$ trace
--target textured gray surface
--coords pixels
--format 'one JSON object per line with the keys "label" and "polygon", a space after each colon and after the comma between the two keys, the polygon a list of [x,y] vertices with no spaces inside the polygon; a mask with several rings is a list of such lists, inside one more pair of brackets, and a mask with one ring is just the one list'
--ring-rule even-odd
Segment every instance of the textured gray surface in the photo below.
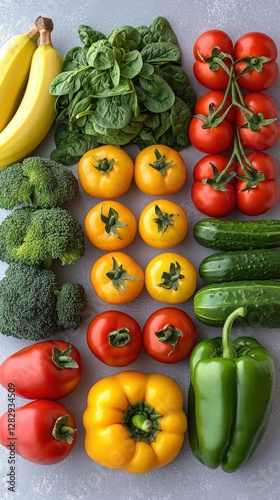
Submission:
{"label": "textured gray surface", "polygon": [[[77,331],[59,336],[72,342],[80,349],[84,362],[84,377],[80,387],[63,402],[73,411],[78,421],[78,439],[75,448],[67,460],[57,465],[45,467],[33,464],[18,458],[16,465],[16,493],[9,494],[7,487],[8,453],[1,446],[0,459],[0,498],[7,500],[13,498],[36,500],[54,499],[73,500],[79,499],[128,500],[167,500],[174,498],[180,500],[191,499],[212,500],[219,498],[231,500],[274,499],[279,498],[280,491],[279,424],[280,407],[279,374],[280,352],[279,331],[246,330],[246,334],[253,335],[273,352],[277,367],[276,397],[273,411],[265,438],[252,458],[243,468],[231,475],[227,475],[220,470],[208,470],[193,458],[186,440],[182,450],[174,462],[162,469],[156,470],[142,476],[129,475],[121,471],[105,469],[91,461],[84,452],[81,416],[85,406],[88,389],[98,379],[116,371],[94,359],[86,346],[85,335],[87,322],[97,313],[104,309],[104,305],[95,297],[89,282],[89,273],[93,260],[101,254],[88,244],[85,258],[70,269],[63,271],[63,276],[71,275],[72,280],[80,280],[85,286],[89,296],[89,307],[82,327]],[[183,54],[183,65],[200,96],[205,90],[194,81],[192,73],[192,46],[198,35],[207,29],[218,28],[227,31],[234,41],[246,31],[263,31],[271,35],[280,48],[279,22],[280,18],[279,8],[274,0],[263,2],[232,0],[205,2],[201,0],[136,0],[118,0],[110,1],[84,0],[78,3],[72,0],[46,1],[42,7],[32,0],[0,0],[0,45],[12,35],[26,30],[34,19],[39,15],[50,17],[54,20],[53,42],[63,55],[69,48],[79,44],[77,30],[78,24],[87,24],[107,34],[115,27],[124,24],[135,26],[149,23],[159,14],[169,20],[178,38]],[[173,198],[185,207],[189,220],[189,233],[186,240],[177,248],[197,264],[208,252],[197,246],[192,238],[192,224],[202,216],[193,207],[190,197],[191,173],[194,164],[200,155],[190,147],[182,153],[188,167],[189,177],[186,187]],[[166,366],[152,361],[143,353],[138,361],[129,367],[147,372],[163,372],[177,380],[186,395],[189,381],[188,363],[172,366]],[[162,306],[149,298],[144,292],[138,300],[121,308],[137,318],[142,325],[149,313]],[[86,213],[96,201],[81,192],[80,197],[71,207],[71,212],[82,222]],[[28,342],[1,336],[0,349],[0,362],[8,355],[25,346]],[[129,206],[134,208],[137,215],[149,200],[133,187],[122,199]],[[128,251],[144,266],[154,253],[137,238]],[[53,147],[53,129],[35,153],[48,157]],[[199,338],[216,335],[220,331],[202,326],[196,322]],[[279,82],[269,93],[280,108]],[[7,393],[0,387],[1,414],[7,407]],[[279,217],[279,207],[269,213],[269,217]],[[192,305],[190,300],[185,308],[193,318]],[[270,152],[279,159],[280,145]],[[0,277],[4,275],[5,264],[0,263]],[[137,153],[133,148],[127,148],[133,157]],[[7,213],[0,210],[0,222]],[[17,399],[18,406],[26,401]]]}

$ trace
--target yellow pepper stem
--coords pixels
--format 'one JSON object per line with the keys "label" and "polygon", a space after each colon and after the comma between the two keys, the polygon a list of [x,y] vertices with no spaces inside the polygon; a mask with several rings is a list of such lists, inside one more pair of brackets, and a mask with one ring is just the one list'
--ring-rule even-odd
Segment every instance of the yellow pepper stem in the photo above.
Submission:
{"label": "yellow pepper stem", "polygon": [[156,412],[154,408],[145,401],[143,399],[137,403],[133,405],[129,405],[124,414],[124,418],[122,423],[128,431],[132,439],[136,441],[143,441],[149,443],[155,441],[157,435],[161,430],[160,426],[160,422],[162,415]]}
{"label": "yellow pepper stem", "polygon": [[153,426],[152,422],[148,419],[147,419],[145,415],[141,414],[136,414],[132,417],[131,421],[134,426],[139,429],[145,432],[149,432],[151,431]]}

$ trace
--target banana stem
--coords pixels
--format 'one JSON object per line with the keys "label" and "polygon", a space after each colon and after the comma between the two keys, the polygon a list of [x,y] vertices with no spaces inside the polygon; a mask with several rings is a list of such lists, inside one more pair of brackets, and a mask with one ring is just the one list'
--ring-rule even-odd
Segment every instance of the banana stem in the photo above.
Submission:
{"label": "banana stem", "polygon": [[34,23],[32,27],[26,32],[28,33],[26,33],[28,37],[32,39],[37,40],[39,36],[39,30],[36,24]]}
{"label": "banana stem", "polygon": [[52,43],[51,40],[51,33],[53,30],[53,22],[50,18],[46,18],[39,16],[35,22],[40,34],[40,45],[48,45]]}

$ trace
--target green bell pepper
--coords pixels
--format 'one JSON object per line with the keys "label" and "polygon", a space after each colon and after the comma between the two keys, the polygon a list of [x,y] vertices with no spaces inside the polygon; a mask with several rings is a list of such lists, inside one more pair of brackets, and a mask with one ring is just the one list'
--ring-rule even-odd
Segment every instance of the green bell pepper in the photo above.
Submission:
{"label": "green bell pepper", "polygon": [[235,340],[231,341],[231,329],[233,321],[239,316],[245,316],[247,312],[245,307],[240,307],[231,313],[225,321],[221,337],[203,340],[197,343],[191,354],[190,361],[190,383],[188,401],[188,431],[190,446],[195,457],[210,468],[216,468],[220,465],[225,472],[233,472],[246,462],[256,449],[266,430],[271,412],[273,403],[275,380],[275,369],[274,362],[269,352],[256,340],[250,337],[239,337]]}

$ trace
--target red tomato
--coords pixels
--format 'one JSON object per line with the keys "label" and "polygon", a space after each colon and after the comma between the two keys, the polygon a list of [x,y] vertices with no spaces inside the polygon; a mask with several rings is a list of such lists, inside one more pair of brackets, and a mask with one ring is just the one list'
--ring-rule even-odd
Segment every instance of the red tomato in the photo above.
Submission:
{"label": "red tomato", "polygon": [[14,393],[18,396],[28,399],[60,399],[70,394],[77,386],[80,382],[82,377],[82,361],[79,351],[72,345],[67,342],[56,340],[49,340],[36,343],[24,348],[5,359],[1,366],[1,372],[0,383],[9,391],[9,384],[14,384]]}
{"label": "red tomato", "polygon": [[201,118],[195,116],[190,120],[189,131],[189,136],[191,144],[197,149],[205,153],[211,154],[215,154],[223,152],[230,148],[233,142],[234,135],[232,126],[227,120],[223,120],[220,124],[214,127],[203,128],[205,121]]}
{"label": "red tomato", "polygon": [[[263,172],[265,179],[264,181],[259,181],[255,187],[249,187],[249,189],[244,190],[247,186],[247,181],[238,180],[236,183],[237,208],[244,214],[250,216],[260,215],[266,212],[275,206],[279,198],[279,185],[276,179],[278,169],[275,160],[267,154],[262,152],[254,152],[247,155],[248,159],[256,171],[256,173]],[[239,162],[236,169],[240,175],[244,175],[244,173]]]}
{"label": "red tomato", "polygon": [[196,328],[190,317],[182,309],[166,307],[153,312],[146,321],[143,330],[143,345],[148,355],[157,361],[169,364],[181,362],[189,357],[196,342]]}
{"label": "red tomato", "polygon": [[230,59],[219,55],[221,53],[232,55],[233,51],[233,44],[231,39],[228,34],[221,30],[213,29],[201,34],[195,41],[193,49],[194,56],[196,60],[193,67],[194,74],[199,83],[210,89],[217,90],[222,90],[226,88],[229,80],[229,73],[218,63],[219,59],[222,59],[223,63],[230,69],[231,63]]}
{"label": "red tomato", "polygon": [[129,315],[123,312],[114,310],[108,310],[97,315],[90,323],[87,330],[87,343],[92,353],[101,361],[109,366],[118,367],[127,366],[136,360],[140,354],[142,347],[142,331],[137,321]]}
{"label": "red tomato", "polygon": [[[234,60],[237,61],[244,58],[246,60],[235,63],[235,72],[238,76],[246,67],[250,68],[250,71],[241,76],[237,80],[239,85],[244,89],[251,92],[260,92],[268,89],[276,83],[279,75],[279,68],[276,61],[278,53],[277,47],[273,39],[265,33],[257,32],[248,32],[241,36],[234,45]],[[265,60],[267,57],[269,60]]]}
{"label": "red tomato", "polygon": [[[194,115],[200,114],[208,117],[210,109],[214,112],[221,106],[225,97],[225,92],[217,90],[214,90],[207,92],[200,96],[197,100],[194,109]],[[235,117],[235,109],[233,106],[230,108],[232,102],[231,96],[229,95],[226,100],[222,110],[217,114],[217,118],[221,116],[229,108],[229,110],[226,115],[226,120],[233,124]]]}
{"label": "red tomato", "polygon": [[[14,412],[7,411],[0,417],[0,443],[11,451],[11,445],[14,445],[14,452],[27,460],[42,465],[51,465],[62,461],[69,455],[73,448],[76,440],[76,423],[74,417],[62,403],[46,399],[42,399],[33,401],[22,406],[15,408]],[[11,432],[14,428],[14,442],[11,438]],[[13,383],[8,389],[12,392]]]}
{"label": "red tomato", "polygon": [[[217,170],[217,174],[220,175],[224,170],[227,166],[229,162],[229,157],[219,154],[214,154],[212,155],[208,155],[201,158],[195,165],[193,171],[193,178],[195,182],[202,182],[206,178],[213,179],[214,177],[213,164]],[[227,173],[235,172],[236,168],[236,162],[233,162],[230,167]],[[232,177],[230,181],[231,185],[235,183],[235,177]]]}
{"label": "red tomato", "polygon": [[[195,61],[193,68],[193,72],[196,79],[200,84],[209,89],[216,90],[225,90],[228,84],[229,80],[229,74],[219,65],[215,64],[214,69],[211,69],[210,65],[206,62],[199,61]],[[224,61],[224,63],[228,68],[230,72],[231,62],[227,61]]]}
{"label": "red tomato", "polygon": [[[193,176],[194,182],[191,191],[191,195],[194,206],[202,213],[210,217],[224,217],[230,214],[236,206],[236,196],[234,187],[235,181],[235,177],[231,177],[226,183],[227,177],[224,177],[223,182],[219,177],[229,163],[229,158],[223,155],[208,155],[201,158],[194,167],[193,172]],[[230,167],[226,175],[230,174],[236,170],[236,162],[233,162]],[[221,187],[224,186],[225,190],[218,189],[214,181],[222,183]],[[213,179],[213,183],[205,183],[203,179]],[[216,166],[216,170],[214,172],[212,165]]]}
{"label": "red tomato", "polygon": [[216,47],[219,49],[218,53],[222,52],[228,54],[233,55],[233,43],[231,39],[227,33],[221,30],[217,29],[212,29],[201,33],[195,41],[193,49],[193,53],[196,60],[201,60],[201,55],[203,58],[207,58],[211,56],[214,48]]}
{"label": "red tomato", "polygon": [[[261,151],[274,146],[277,142],[280,136],[280,127],[277,120],[278,116],[278,109],[273,99],[266,94],[260,93],[249,93],[244,95],[245,106],[253,113],[252,117],[242,109],[237,106],[236,113],[236,123],[239,128],[240,139],[244,147],[256,151]],[[271,119],[276,119],[273,123],[265,125],[260,121],[263,117],[264,120]]]}
{"label": "red tomato", "polygon": [[204,184],[200,182],[195,182],[192,187],[191,192],[192,201],[197,209],[202,213],[210,217],[214,217],[219,218],[224,217],[228,215],[232,212],[235,207],[236,203],[236,197],[234,188],[231,184],[227,185],[226,191],[216,190],[208,184]]}

